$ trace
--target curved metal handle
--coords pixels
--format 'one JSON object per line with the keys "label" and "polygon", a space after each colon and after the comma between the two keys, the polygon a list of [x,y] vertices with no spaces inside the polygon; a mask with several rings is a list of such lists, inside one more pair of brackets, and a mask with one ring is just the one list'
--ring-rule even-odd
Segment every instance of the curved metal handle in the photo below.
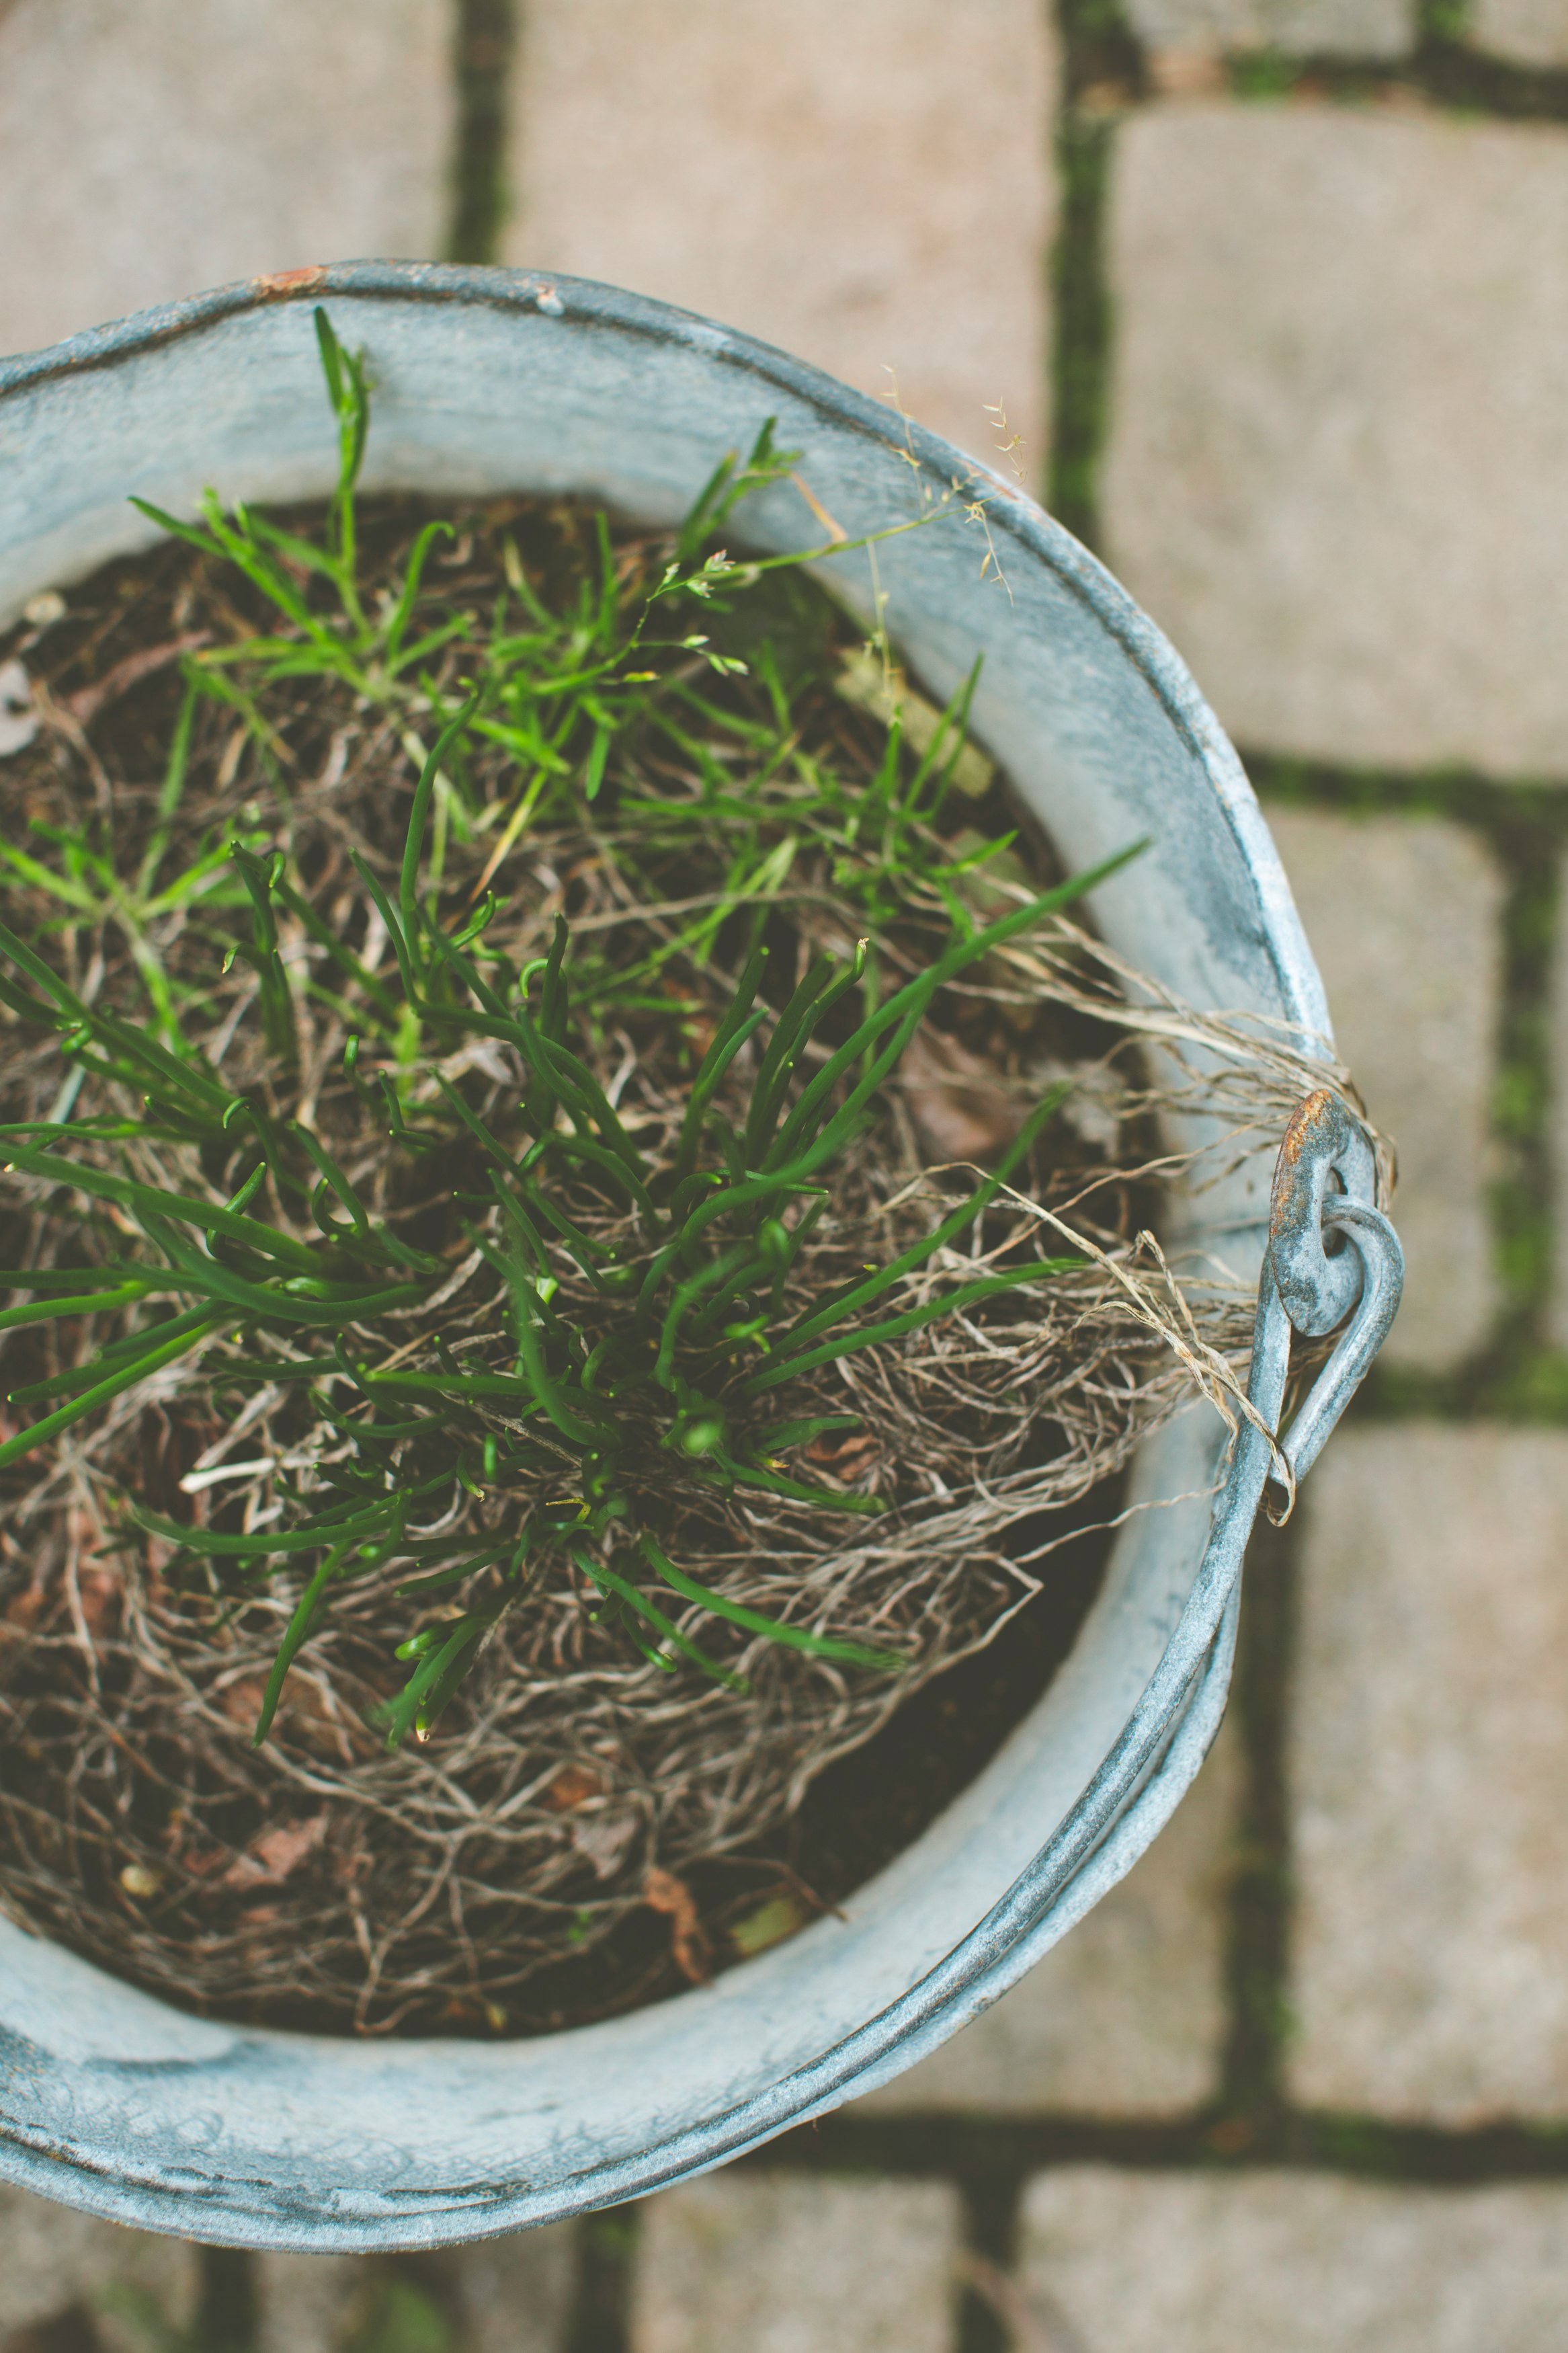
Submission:
{"label": "curved metal handle", "polygon": [[[1279,1437],[1279,1451],[1296,1480],[1305,1477],[1378,1353],[1397,1311],[1403,1286],[1404,1255],[1394,1228],[1374,1205],[1375,1161],[1371,1143],[1341,1098],[1322,1089],[1301,1103],[1287,1128],[1276,1170],[1271,1198],[1269,1246],[1264,1261],[1249,1397]],[[1306,1337],[1324,1337],[1343,1322],[1345,1327],[1314,1384],[1282,1435],[1277,1431],[1292,1328]],[[1268,1314],[1266,1293],[1278,1300],[1285,1314]],[[1337,1253],[1327,1246],[1331,1235],[1342,1237]]]}
{"label": "curved metal handle", "polygon": [[1342,1264],[1354,1254],[1362,1269],[1359,1296],[1351,1319],[1281,1440],[1283,1453],[1298,1481],[1308,1472],[1381,1347],[1399,1305],[1403,1281],[1403,1253],[1396,1232],[1385,1215],[1363,1203],[1333,1200],[1325,1210],[1325,1224],[1345,1233],[1352,1247],[1331,1264]]}

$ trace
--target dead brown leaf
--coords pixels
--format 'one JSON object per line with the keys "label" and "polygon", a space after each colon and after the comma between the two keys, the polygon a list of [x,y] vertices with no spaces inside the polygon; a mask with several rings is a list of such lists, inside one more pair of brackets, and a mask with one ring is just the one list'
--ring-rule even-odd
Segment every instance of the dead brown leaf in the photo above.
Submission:
{"label": "dead brown leaf", "polygon": [[230,1866],[218,1883],[234,1887],[283,1883],[300,1862],[321,1844],[328,1827],[329,1814],[324,1810],[315,1816],[264,1832]]}
{"label": "dead brown leaf", "polygon": [[710,1945],[700,1924],[696,1903],[685,1881],[657,1867],[649,1871],[644,1883],[644,1901],[649,1907],[670,1917],[672,1925],[672,1950],[677,1965],[691,1984],[705,1983],[710,1974]]}
{"label": "dead brown leaf", "polygon": [[984,1165],[997,1158],[1016,1135],[1027,1106],[1007,1088],[990,1064],[949,1036],[919,1029],[905,1050],[899,1076],[922,1145],[936,1160],[970,1160]]}
{"label": "dead brown leaf", "polygon": [[872,1472],[880,1461],[881,1450],[879,1440],[869,1432],[850,1433],[838,1440],[829,1433],[822,1433],[805,1449],[805,1459],[826,1471],[839,1482],[848,1483]]}
{"label": "dead brown leaf", "polygon": [[591,1799],[605,1794],[605,1781],[594,1769],[580,1763],[573,1762],[561,1766],[541,1795],[541,1803],[553,1812],[566,1812],[578,1808]]}

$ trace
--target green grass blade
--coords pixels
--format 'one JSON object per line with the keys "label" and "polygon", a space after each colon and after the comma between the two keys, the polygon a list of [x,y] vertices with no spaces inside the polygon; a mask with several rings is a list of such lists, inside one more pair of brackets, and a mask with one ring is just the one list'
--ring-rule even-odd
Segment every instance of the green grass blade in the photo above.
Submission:
{"label": "green grass blade", "polygon": [[456,535],[452,524],[437,520],[426,524],[418,534],[410,554],[400,595],[384,625],[383,635],[384,658],[390,671],[395,672],[404,638],[419,591],[423,572],[432,545],[437,537],[452,538]]}
{"label": "green grass blade", "polygon": [[878,1271],[799,1320],[774,1346],[779,1355],[791,1353],[846,1316],[856,1314],[918,1268],[965,1230],[994,1199],[1071,1090],[1071,1082],[1062,1082],[1049,1089],[993,1173],[985,1177],[962,1206],[942,1220],[931,1232]]}
{"label": "green grass blade", "polygon": [[782,1157],[792,1148],[792,1140],[805,1128],[843,1076],[889,1029],[922,1016],[939,988],[993,950],[1085,895],[1119,871],[1148,845],[1142,839],[1084,872],[1021,905],[965,939],[955,940],[929,970],[889,997],[816,1074],[805,1088],[773,1150]]}
{"label": "green grass blade", "polygon": [[141,1358],[24,1431],[0,1444],[0,1468],[21,1458],[190,1349],[217,1330],[225,1318],[215,1315],[195,1331],[186,1332]]}
{"label": "green grass blade", "polygon": [[11,1165],[20,1171],[170,1220],[175,1220],[230,1239],[308,1275],[319,1274],[321,1261],[314,1250],[272,1228],[184,1195],[165,1192],[41,1151],[25,1151],[16,1155]]}
{"label": "green grass blade", "polygon": [[267,1740],[289,1669],[297,1653],[313,1627],[331,1584],[335,1580],[349,1545],[333,1546],[309,1581],[291,1617],[268,1674],[251,1746],[259,1748]]}
{"label": "green grass blade", "polygon": [[320,1515],[313,1524],[289,1530],[272,1529],[247,1535],[186,1525],[132,1504],[132,1517],[147,1531],[195,1554],[255,1559],[318,1550],[325,1544],[346,1546],[382,1534],[397,1520],[396,1497],[359,1512]]}
{"label": "green grass blade", "polygon": [[931,1322],[1026,1283],[1046,1281],[1079,1266],[1081,1260],[1042,1260],[1024,1268],[1007,1270],[964,1285],[921,1306],[809,1350],[783,1362],[771,1362],[743,1383],[744,1393],[753,1395],[839,1356],[906,1335]]}
{"label": "green grass blade", "polygon": [[780,1645],[847,1664],[889,1672],[902,1672],[909,1662],[896,1653],[881,1651],[836,1637],[821,1635],[732,1601],[709,1588],[673,1564],[655,1539],[646,1535],[639,1539],[641,1549],[657,1576],[670,1588],[716,1616]]}
{"label": "green grass blade", "polygon": [[420,930],[417,894],[418,873],[436,778],[447,754],[479,707],[483,695],[474,692],[442,731],[421,772],[416,790],[405,839],[399,884],[399,902],[403,934],[412,953]]}
{"label": "green grass blade", "polygon": [[11,1390],[7,1402],[28,1407],[66,1393],[78,1393],[95,1385],[111,1370],[148,1353],[151,1345],[164,1345],[211,1323],[212,1307],[203,1305],[133,1333],[102,1348],[87,1365],[65,1368],[37,1382]]}
{"label": "green grass blade", "polygon": [[[583,1575],[602,1591],[615,1595],[655,1630],[663,1642],[679,1651],[712,1680],[742,1694],[750,1689],[744,1680],[713,1661],[647,1597],[637,1585],[616,1572],[579,1545],[568,1545],[568,1550]],[[669,1663],[655,1659],[657,1664]]]}

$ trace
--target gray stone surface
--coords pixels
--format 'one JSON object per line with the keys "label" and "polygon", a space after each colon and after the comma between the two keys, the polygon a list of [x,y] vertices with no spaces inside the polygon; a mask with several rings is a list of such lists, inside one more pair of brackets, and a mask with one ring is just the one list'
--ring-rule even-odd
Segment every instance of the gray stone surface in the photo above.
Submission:
{"label": "gray stone surface", "polygon": [[960,9],[940,0],[531,0],[517,104],[516,150],[522,195],[508,239],[509,259],[608,280],[712,315],[784,347],[879,398],[896,383],[907,411],[972,450],[996,459],[996,434],[983,405],[1005,402],[1031,487],[1045,471],[1047,252],[1052,223],[1050,12],[1030,0],[991,0]]}
{"label": "gray stone surface", "polygon": [[1552,68],[1568,64],[1568,8],[1563,0],[1470,0],[1469,39],[1483,51],[1528,66]]}
{"label": "gray stone surface", "polygon": [[657,2197],[646,2209],[633,2295],[631,2353],[952,2353],[955,2306],[954,2270],[960,2241],[957,2193],[934,2184],[731,2172]]}
{"label": "gray stone surface", "polygon": [[0,214],[10,225],[0,259],[0,351],[16,351],[238,277],[354,257],[427,258],[445,245],[450,141],[452,10],[439,0],[15,0],[0,12]]}
{"label": "gray stone surface", "polygon": [[1243,52],[1267,48],[1297,55],[1393,57],[1413,46],[1415,13],[1414,0],[1129,0],[1128,15],[1138,36],[1157,51]]}
{"label": "gray stone surface", "polygon": [[1464,2126],[1504,2116],[1568,2115],[1568,1433],[1427,1425],[1342,1431],[1306,1486],[1300,1630],[1289,1736],[1296,1903],[1290,2002],[1297,2028],[1287,2054],[1291,2094],[1308,2105]]}
{"label": "gray stone surface", "polygon": [[453,2303],[460,2319],[464,2353],[558,2353],[564,2343],[575,2276],[575,2232],[566,2224],[517,2233],[457,2251],[445,2259],[452,2283]]}
{"label": "gray stone surface", "polygon": [[1360,1083],[1373,1118],[1397,1144],[1401,1176],[1393,1211],[1406,1253],[1406,1287],[1386,1352],[1390,1362],[1439,1368],[1458,1361],[1485,1339],[1495,1300],[1487,1196],[1491,1160],[1488,1127],[1500,985],[1502,881],[1492,854],[1476,836],[1447,821],[1394,817],[1362,818],[1270,807],[1268,815],[1325,982],[1339,1049]]}
{"label": "gray stone surface", "polygon": [[258,2317],[257,2353],[335,2353],[353,2326],[363,2300],[365,2261],[358,2257],[261,2253],[254,2258]]}
{"label": "gray stone surface", "polygon": [[122,2228],[8,2186],[0,2185],[0,2342],[79,2307],[102,2315],[100,2330],[116,2353],[132,2353],[138,2341],[134,2315],[143,2312],[173,2332],[190,2325],[199,2289],[195,2252],[188,2244],[152,2233]]}
{"label": "gray stone surface", "polygon": [[1235,1735],[1226,1727],[1171,1823],[1122,1882],[998,2004],[926,2061],[858,2104],[861,2114],[940,2109],[1010,2114],[1073,2110],[1114,2116],[1163,2116],[1196,2107],[1214,2095],[1225,2031],[1223,1899],[1231,1864],[1240,1758]]}
{"label": "gray stone surface", "polygon": [[1023,2285],[1037,2316],[1039,2353],[1560,2353],[1568,2298],[1568,2188],[1511,2185],[1459,2190],[1396,2187],[1300,2172],[1148,2176],[1085,2167],[1037,2177],[1025,2195]]}
{"label": "gray stone surface", "polygon": [[[447,2311],[465,2353],[559,2353],[564,2341],[574,2280],[574,2232],[568,2223],[512,2235],[425,2258],[423,2286]],[[255,2258],[258,2320],[257,2353],[336,2353],[389,2322],[384,2301],[390,2274],[366,2258],[264,2253]]]}
{"label": "gray stone surface", "polygon": [[1557,521],[1568,496],[1568,131],[1334,106],[1202,104],[1156,108],[1128,121],[1119,141],[1109,243],[1119,316],[1104,504],[1109,560],[1182,649],[1232,734],[1250,746],[1402,767],[1458,761],[1498,774],[1568,777],[1568,583]]}

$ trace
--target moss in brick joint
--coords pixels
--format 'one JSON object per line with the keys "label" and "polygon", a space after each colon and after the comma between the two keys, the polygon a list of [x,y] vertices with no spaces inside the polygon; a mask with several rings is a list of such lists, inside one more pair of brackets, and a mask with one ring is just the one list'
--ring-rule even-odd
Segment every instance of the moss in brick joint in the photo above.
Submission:
{"label": "moss in brick joint", "polygon": [[1421,0],[1417,14],[1418,34],[1422,41],[1458,45],[1466,42],[1470,31],[1471,0]]}
{"label": "moss in brick joint", "polygon": [[1468,15],[1466,0],[1426,0],[1415,48],[1405,58],[1377,60],[1327,53],[1303,56],[1270,49],[1240,51],[1224,60],[1231,94],[1248,102],[1310,96],[1354,105],[1384,101],[1405,90],[1447,111],[1510,121],[1568,121],[1568,68],[1535,68],[1486,54],[1470,45],[1466,30]]}
{"label": "moss in brick joint", "polygon": [[1058,146],[1062,191],[1061,231],[1053,261],[1055,341],[1053,369],[1054,435],[1047,498],[1050,511],[1081,541],[1093,547],[1099,539],[1098,479],[1107,425],[1110,346],[1110,304],[1102,265],[1103,222],[1112,137],[1110,122],[1068,113],[1062,124]]}
{"label": "moss in brick joint", "polygon": [[1061,195],[1060,222],[1051,259],[1053,443],[1046,499],[1052,512],[1086,544],[1098,544],[1099,469],[1107,433],[1113,312],[1106,269],[1105,232],[1118,106],[1145,94],[1142,54],[1116,0],[1058,0],[1058,16],[1063,55],[1063,104],[1057,128],[1057,162]]}
{"label": "moss in brick joint", "polygon": [[457,126],[452,174],[453,213],[447,258],[458,263],[485,264],[500,260],[500,236],[508,207],[508,143],[510,77],[517,45],[516,0],[458,0],[454,57]]}
{"label": "moss in brick joint", "polygon": [[636,2261],[644,2208],[637,2202],[584,2218],[576,2231],[576,2274],[563,2353],[626,2353],[629,2339],[632,2271]]}
{"label": "moss in brick joint", "polygon": [[1229,2031],[1224,2059],[1219,2116],[1209,2128],[1209,2147],[1219,2156],[1264,2155],[1279,2150],[1285,2128],[1281,2059],[1291,2024],[1287,1998],[1290,1891],[1289,1804],[1287,1784],[1286,1738],[1296,1626],[1299,1522],[1294,1516],[1283,1528],[1259,1523],[1249,1545],[1230,1712],[1243,1757],[1243,1784],[1235,1824],[1228,1890],[1226,1967]]}

